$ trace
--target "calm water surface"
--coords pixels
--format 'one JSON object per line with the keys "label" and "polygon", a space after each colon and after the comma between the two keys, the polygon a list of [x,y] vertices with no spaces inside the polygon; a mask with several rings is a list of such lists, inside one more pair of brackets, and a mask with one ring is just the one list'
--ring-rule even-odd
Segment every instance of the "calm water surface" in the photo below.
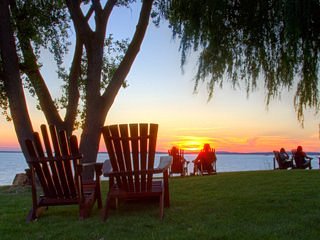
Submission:
{"label": "calm water surface", "polygon": [[[217,172],[247,171],[265,170],[269,170],[273,169],[273,154],[217,154]],[[10,185],[14,178],[17,173],[23,173],[27,166],[24,158],[22,153],[18,152],[0,152],[0,185]],[[312,162],[312,166],[314,170],[319,168],[318,155],[309,155],[315,159]],[[98,153],[98,162],[102,162],[109,157],[107,153]],[[196,158],[196,154],[186,154],[185,157],[188,160],[192,160]],[[161,155],[162,156],[166,156],[168,154],[156,154],[156,165]],[[194,171],[192,162],[188,167],[189,173]]]}

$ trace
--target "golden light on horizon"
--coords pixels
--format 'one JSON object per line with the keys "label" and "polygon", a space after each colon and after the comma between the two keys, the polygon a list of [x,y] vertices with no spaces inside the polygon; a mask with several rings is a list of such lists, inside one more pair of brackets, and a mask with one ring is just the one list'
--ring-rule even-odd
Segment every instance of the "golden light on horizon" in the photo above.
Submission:
{"label": "golden light on horizon", "polygon": [[172,146],[176,146],[180,148],[180,149],[184,149],[187,152],[198,152],[203,148],[204,144],[209,143],[211,146],[212,144],[212,139],[210,139],[206,137],[188,136],[179,136],[177,137],[179,140],[172,142],[171,143]]}

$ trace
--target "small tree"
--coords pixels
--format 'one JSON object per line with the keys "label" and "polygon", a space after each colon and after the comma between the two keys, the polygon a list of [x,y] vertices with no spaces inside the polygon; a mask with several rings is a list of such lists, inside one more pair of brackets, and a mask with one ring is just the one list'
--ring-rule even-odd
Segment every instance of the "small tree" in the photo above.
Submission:
{"label": "small tree", "polygon": [[[81,1],[74,0],[58,1],[48,1],[44,0],[26,1],[19,0],[11,1],[1,1],[1,42],[0,46],[1,52],[1,107],[6,111],[10,106],[10,111],[21,147],[24,151],[24,139],[31,136],[32,128],[29,118],[22,87],[22,81],[19,75],[20,71],[29,91],[37,97],[39,104],[39,108],[43,111],[48,123],[64,129],[71,133],[76,125],[77,113],[81,111],[82,121],[82,131],[80,143],[80,149],[84,156],[83,162],[92,162],[96,161],[100,138],[100,130],[103,125],[107,114],[121,86],[125,85],[125,79],[138,53],[148,25],[154,0],[142,0],[141,9],[135,32],[130,42],[122,41],[112,41],[112,37],[106,34],[108,21],[112,11],[116,7],[128,7],[135,0]],[[60,117],[58,103],[52,99],[44,78],[41,74],[38,61],[41,47],[47,48],[53,53],[59,68],[60,76],[66,80],[65,95],[60,102],[60,107],[65,107],[66,111],[64,118]],[[61,67],[63,55],[68,49],[68,33],[70,18],[76,33],[75,49],[71,68],[69,74]],[[109,53],[114,50],[120,50],[116,55]],[[83,107],[79,108],[80,97],[83,101]],[[93,24],[88,23],[92,20]]]}

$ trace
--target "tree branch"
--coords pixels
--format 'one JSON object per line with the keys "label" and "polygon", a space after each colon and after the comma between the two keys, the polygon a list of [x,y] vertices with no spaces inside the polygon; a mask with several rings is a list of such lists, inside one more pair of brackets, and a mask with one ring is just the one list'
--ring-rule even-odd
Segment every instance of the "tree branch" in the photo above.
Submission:
{"label": "tree branch", "polygon": [[93,6],[91,6],[87,13],[85,17],[85,21],[88,22],[91,17],[93,12],[94,12]]}
{"label": "tree branch", "polygon": [[108,0],[105,5],[104,9],[103,10],[103,18],[108,19],[111,13],[113,8],[115,5],[117,1],[115,0]]}
{"label": "tree branch", "polygon": [[[22,33],[23,26],[21,21],[17,21],[17,28],[18,34],[17,34],[22,52],[24,60],[24,67],[23,69],[25,73],[29,78],[35,90],[36,94],[38,98],[41,109],[44,113],[49,124],[53,124],[61,126],[62,120],[56,108],[50,93],[42,76],[40,72],[39,67],[37,63],[37,59],[35,55],[29,38],[25,37]],[[10,6],[13,11],[17,11],[16,4],[15,6],[15,1],[12,1]]]}
{"label": "tree branch", "polygon": [[[91,104],[96,105],[95,100],[93,99],[99,98],[100,101],[100,91],[101,85],[100,81],[101,77],[101,71],[102,67],[104,43],[105,39],[106,31],[108,20],[113,8],[116,4],[116,0],[109,0],[106,5],[106,9],[102,11],[96,6],[95,11],[96,31],[92,33],[90,37],[85,45],[87,53],[88,61],[87,76],[88,78],[86,88],[86,100],[87,98],[86,104],[91,105]],[[94,3],[97,5],[99,3]]]}
{"label": "tree branch", "polygon": [[100,1],[98,0],[92,0],[92,5],[95,11],[102,11],[102,7]]}
{"label": "tree branch", "polygon": [[92,33],[92,31],[88,23],[89,17],[87,20],[88,15],[85,17],[82,12],[80,6],[81,2],[79,1],[66,0],[66,3],[70,14],[74,24],[75,30],[80,36],[83,39],[81,40],[87,42]]}
{"label": "tree branch", "polygon": [[80,96],[79,89],[79,79],[81,72],[81,63],[83,51],[83,45],[79,38],[76,39],[75,51],[70,72],[68,88],[68,102],[64,123],[65,121],[65,129],[69,132],[67,133],[71,133],[73,129],[75,120],[77,116],[77,109]]}
{"label": "tree branch", "polygon": [[136,27],[136,30],[132,40],[124,57],[118,68],[115,72],[111,81],[102,96],[103,100],[105,104],[105,111],[107,111],[111,106],[129,71],[140,49],[140,47],[144,38],[149,21],[150,16],[153,2],[153,0],[144,0],[142,5],[138,23]]}
{"label": "tree branch", "polygon": [[[29,40],[24,40],[20,37],[19,39],[20,43],[25,42],[21,46],[22,51],[25,62],[24,63],[25,69],[24,71],[30,80],[35,90],[36,94],[38,98],[41,109],[45,115],[47,120],[49,124],[54,124],[58,126],[62,125],[62,120],[55,105],[50,93],[42,76],[38,66],[36,57],[34,53],[33,54],[33,49]],[[19,33],[18,36],[19,37]]]}
{"label": "tree branch", "polygon": [[19,72],[19,62],[17,54],[14,36],[13,31],[10,25],[9,0],[2,0],[0,3],[0,51],[1,55],[4,78],[4,82],[6,94],[9,100],[10,112],[13,118],[13,121],[17,137],[22,150],[27,161],[31,160],[30,159],[26,147],[24,143],[25,139],[30,138],[31,140],[33,131],[31,121],[29,115],[21,80]]}

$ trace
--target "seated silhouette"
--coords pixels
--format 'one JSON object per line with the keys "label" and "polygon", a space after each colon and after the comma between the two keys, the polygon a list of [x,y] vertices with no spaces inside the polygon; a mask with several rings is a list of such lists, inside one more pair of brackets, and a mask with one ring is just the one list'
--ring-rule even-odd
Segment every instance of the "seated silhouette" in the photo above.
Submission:
{"label": "seated silhouette", "polygon": [[311,162],[312,158],[308,156],[307,155],[303,150],[302,146],[298,146],[296,150],[292,150],[292,155],[295,162],[296,168],[304,169],[307,168],[311,169]]}
{"label": "seated silhouette", "polygon": [[281,147],[280,151],[273,151],[274,153],[274,162],[275,160],[278,164],[278,168],[281,169],[286,169],[291,168],[293,167],[293,163],[289,156],[283,147],[282,149]]}
{"label": "seated silhouette", "polygon": [[215,150],[212,148],[211,148],[209,144],[204,144],[204,146],[203,148],[198,155],[194,161],[193,159],[194,167],[194,172],[195,176],[199,171],[202,176],[205,173],[209,174],[213,174],[216,173],[216,163],[217,159],[216,157]]}
{"label": "seated silhouette", "polygon": [[173,174],[181,174],[181,176],[186,176],[187,174],[187,167],[189,162],[184,158],[184,151],[175,146],[173,146],[169,151],[168,149],[168,153],[173,159],[172,163],[170,167],[170,175]]}

